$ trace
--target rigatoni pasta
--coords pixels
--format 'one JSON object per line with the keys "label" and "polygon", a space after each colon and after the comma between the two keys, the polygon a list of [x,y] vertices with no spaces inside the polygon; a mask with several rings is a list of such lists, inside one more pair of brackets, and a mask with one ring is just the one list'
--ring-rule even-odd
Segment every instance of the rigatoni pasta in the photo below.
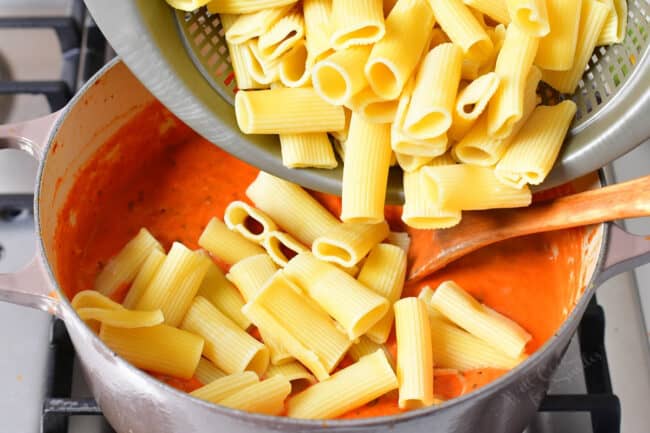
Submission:
{"label": "rigatoni pasta", "polygon": [[[315,91],[326,101],[334,105],[342,105],[354,95],[359,92],[367,86],[367,82],[364,73],[364,66],[371,52],[371,47],[366,45],[354,46],[334,53],[323,60],[315,64],[312,70],[312,80]],[[347,4],[357,3],[355,2],[343,2]]]}
{"label": "rigatoni pasta", "polygon": [[[264,84],[257,82],[253,76],[249,67],[252,62],[252,53],[250,53],[248,46],[235,44],[227,40],[226,42],[230,56],[231,63],[237,84],[238,88],[243,89],[254,89],[263,88]],[[226,14],[221,14],[220,19],[222,26],[226,32],[233,26],[238,19],[238,15]]]}
{"label": "rigatoni pasta", "polygon": [[122,304],[126,308],[134,308],[137,303],[154,277],[160,267],[166,258],[166,254],[158,249],[153,249],[141,267],[132,283]]}
{"label": "rigatoni pasta", "polygon": [[304,382],[309,385],[316,383],[316,380],[313,375],[308,372],[299,362],[295,361],[279,365],[270,365],[266,373],[266,377],[269,378],[276,376],[281,376],[285,378],[293,384],[297,382],[302,383]]}
{"label": "rigatoni pasta", "polygon": [[227,374],[214,365],[212,362],[202,356],[195,371],[194,376],[198,380],[205,385],[206,385],[214,381],[227,375]]}
{"label": "rigatoni pasta", "polygon": [[547,8],[551,32],[540,39],[538,50],[535,59],[535,64],[544,69],[561,71],[571,69],[574,62],[574,58],[578,41],[578,35],[582,5],[582,0],[576,0],[568,2],[561,0],[547,0]]}
{"label": "rigatoni pasta", "polygon": [[312,246],[312,251],[315,257],[321,260],[335,263],[345,267],[350,267],[356,265],[373,247],[386,238],[389,232],[388,224],[384,221],[377,224],[351,223],[345,223],[324,234],[315,240]]}
{"label": "rigatoni pasta", "polygon": [[342,0],[333,0],[331,21],[332,31],[330,42],[333,48],[338,51],[346,49],[354,46],[374,44],[382,39],[385,33],[384,17],[382,0],[358,0],[354,1]]}
{"label": "rigatoni pasta", "polygon": [[303,10],[305,25],[305,31],[307,46],[309,64],[312,65],[333,52],[330,41],[330,37],[332,29],[330,24],[332,8],[332,0],[303,0]]}
{"label": "rigatoni pasta", "polygon": [[508,11],[513,23],[519,27],[526,33],[535,37],[541,37],[545,36],[550,32],[550,28],[546,3],[547,0],[506,0]]}
{"label": "rigatoni pasta", "polygon": [[245,388],[259,382],[259,378],[254,372],[246,371],[223,376],[207,383],[202,387],[190,392],[191,396],[215,403],[217,403]]}
{"label": "rigatoni pasta", "polygon": [[289,381],[285,376],[277,375],[270,378],[246,387],[227,397],[219,401],[220,405],[234,409],[271,415],[279,415],[284,409],[284,401],[291,391],[291,385]]}
{"label": "rigatoni pasta", "polygon": [[303,16],[300,10],[294,8],[282,17],[266,32],[260,35],[258,41],[258,46],[261,56],[268,61],[272,61],[277,59],[290,50],[304,37],[304,23]]}
{"label": "rigatoni pasta", "polygon": [[245,238],[240,234],[229,229],[225,223],[216,218],[212,218],[206,227],[198,240],[198,244],[213,255],[222,260],[228,264],[233,264],[247,257],[265,253],[261,247]]}
{"label": "rigatoni pasta", "polygon": [[338,163],[334,154],[333,148],[326,132],[318,132],[316,133],[292,134],[280,134],[280,140],[283,165],[292,168],[303,168],[310,167],[326,169],[331,169],[337,167]]}
{"label": "rigatoni pasta", "polygon": [[208,270],[198,291],[197,295],[203,297],[212,303],[216,308],[227,316],[245,331],[251,325],[250,321],[244,316],[241,310],[245,302],[239,292],[216,265],[211,265]]}
{"label": "rigatoni pasta", "polygon": [[278,73],[280,81],[285,87],[305,87],[310,83],[311,77],[311,73],[309,55],[305,40],[300,40],[293,46],[289,52],[282,57],[278,65]]}
{"label": "rigatoni pasta", "polygon": [[[269,233],[277,229],[277,226],[271,218],[263,212],[244,202],[238,200],[230,203],[226,208],[224,212],[224,222],[228,228],[240,234],[248,240],[259,243],[265,239]],[[255,231],[250,227],[251,225]]]}
{"label": "rigatoni pasta", "polygon": [[252,13],[237,15],[222,14],[221,19],[225,32],[226,41],[233,45],[240,45],[245,43],[264,34],[276,23],[292,9],[293,5],[290,4],[281,6],[262,9]]}
{"label": "rigatoni pasta", "polygon": [[509,24],[511,20],[507,7],[506,0],[463,0],[466,5],[485,14],[495,21],[502,24]]}
{"label": "rigatoni pasta", "polygon": [[284,232],[278,231],[272,231],[269,235],[263,242],[264,247],[271,258],[278,266],[282,267],[286,266],[289,261],[293,256],[310,251],[309,249],[303,245],[290,235]]}
{"label": "rigatoni pasta", "polygon": [[261,254],[246,258],[234,264],[230,269],[226,277],[230,281],[238,288],[243,297],[246,302],[250,301],[272,276],[274,275],[278,268],[267,254]]}
{"label": "rigatoni pasta", "polygon": [[250,13],[265,9],[287,5],[296,3],[297,0],[212,0],[208,2],[204,0],[168,0],[177,3],[186,2],[188,1],[192,3],[192,9],[183,9],[186,10],[193,10],[207,3],[207,8],[210,13],[218,13],[239,14]]}

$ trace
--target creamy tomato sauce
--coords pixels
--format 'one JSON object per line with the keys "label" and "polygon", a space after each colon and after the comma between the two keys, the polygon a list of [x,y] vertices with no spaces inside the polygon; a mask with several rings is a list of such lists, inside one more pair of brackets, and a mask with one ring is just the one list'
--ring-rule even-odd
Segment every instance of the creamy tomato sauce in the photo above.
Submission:
{"label": "creamy tomato sauce", "polygon": [[[236,199],[246,200],[244,192],[259,171],[234,158],[198,136],[169,113],[158,103],[152,103],[103,145],[98,154],[79,174],[60,214],[56,237],[58,279],[69,297],[82,290],[92,289],[95,277],[105,264],[142,227],[147,227],[168,249],[173,241],[179,241],[191,248],[198,248],[197,241],[204,227],[213,216],[222,217],[228,203]],[[534,352],[555,333],[572,309],[571,303],[579,287],[583,229],[570,229],[505,241],[482,249],[450,265],[426,279],[406,286],[403,296],[415,296],[427,284],[434,288],[444,280],[453,279],[482,302],[513,319],[531,333],[533,338],[526,348],[528,354]],[[504,374],[502,370],[482,369],[458,375],[440,375],[435,377],[434,390],[437,397],[447,399],[472,391]],[[395,391],[343,416],[347,418],[369,417],[399,413]],[[386,217],[393,230],[407,230],[400,219],[400,207],[386,206]],[[315,197],[337,216],[340,211],[340,198],[315,192]],[[155,375],[176,388],[189,391],[201,385],[197,380],[186,381]],[[394,334],[388,342],[389,349],[395,354]],[[422,236],[423,232],[407,229],[412,236]],[[116,298],[123,296],[128,287],[124,287]]]}

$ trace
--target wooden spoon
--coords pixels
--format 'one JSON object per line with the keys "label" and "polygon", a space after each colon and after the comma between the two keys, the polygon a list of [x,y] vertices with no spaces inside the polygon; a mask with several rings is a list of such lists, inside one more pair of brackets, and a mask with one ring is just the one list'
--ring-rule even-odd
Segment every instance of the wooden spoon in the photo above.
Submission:
{"label": "wooden spoon", "polygon": [[635,180],[563,197],[533,205],[526,208],[489,210],[464,213],[460,224],[449,229],[416,231],[412,237],[412,242],[409,252],[409,262],[408,281],[414,281],[420,279],[473,251],[485,246],[510,238],[536,233],[575,227],[626,218],[630,218],[650,215],[650,175]]}

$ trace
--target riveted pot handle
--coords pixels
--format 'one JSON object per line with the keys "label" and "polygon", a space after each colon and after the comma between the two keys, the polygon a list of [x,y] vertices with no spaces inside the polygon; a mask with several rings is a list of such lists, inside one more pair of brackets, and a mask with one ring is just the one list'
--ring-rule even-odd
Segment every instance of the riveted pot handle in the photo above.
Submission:
{"label": "riveted pot handle", "polygon": [[597,283],[599,284],[620,273],[631,270],[637,267],[650,262],[650,236],[641,236],[631,234],[614,224],[611,224],[606,249],[606,253],[601,270],[597,278]]}
{"label": "riveted pot handle", "polygon": [[62,114],[65,109],[59,111],[43,117],[25,122],[5,125],[0,125],[0,149],[10,148],[24,150],[40,161],[44,158],[44,153],[48,142],[48,138],[57,120]]}

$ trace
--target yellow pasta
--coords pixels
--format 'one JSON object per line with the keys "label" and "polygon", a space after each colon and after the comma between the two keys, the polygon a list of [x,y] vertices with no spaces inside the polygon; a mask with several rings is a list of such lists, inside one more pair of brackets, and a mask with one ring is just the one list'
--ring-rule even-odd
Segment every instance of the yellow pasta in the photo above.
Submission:
{"label": "yellow pasta", "polygon": [[476,121],[486,108],[490,100],[496,92],[500,82],[499,77],[495,72],[491,72],[477,78],[459,92],[457,96],[453,113],[453,122],[449,131],[449,136],[453,139],[458,141],[462,139],[472,127]]}
{"label": "yellow pasta", "polygon": [[222,313],[207,300],[200,296],[195,298],[182,323],[181,328],[200,336],[205,340],[204,355],[223,371],[230,374],[247,370],[255,372],[259,377],[265,372],[269,362],[269,352],[265,346],[243,330],[235,323]]}
{"label": "yellow pasta", "polygon": [[194,377],[202,383],[206,385],[220,378],[227,376],[227,374],[214,365],[212,362],[205,358],[201,357],[198,364],[194,374]]}
{"label": "yellow pasta", "polygon": [[291,391],[291,385],[289,381],[286,377],[278,375],[246,387],[231,395],[219,401],[220,405],[231,408],[245,411],[270,415],[279,415],[284,409],[284,401]]}
{"label": "yellow pasta", "polygon": [[502,24],[509,24],[511,20],[507,7],[506,0],[463,0],[466,5],[471,7],[476,10],[481,12],[488,16],[495,21]]}
{"label": "yellow pasta", "polygon": [[310,167],[326,169],[331,169],[337,167],[338,163],[334,154],[333,148],[326,132],[318,132],[316,133],[290,134],[280,134],[280,139],[282,159],[283,165],[290,168],[303,168]]}
{"label": "yellow pasta", "polygon": [[378,351],[362,358],[357,362],[339,371],[330,377],[308,388],[301,393],[291,398],[288,403],[288,416],[295,418],[318,419],[334,418],[344,413],[359,407],[398,387],[398,382],[394,372],[383,351]]}
{"label": "yellow pasta", "polygon": [[[431,305],[431,298],[433,297],[434,291],[427,285],[423,287],[418,295],[418,299],[422,300],[427,308],[427,310],[429,315],[430,321],[437,321],[444,322],[451,325],[455,326],[450,320]],[[436,359],[436,365],[438,362],[434,354],[434,359]]]}
{"label": "yellow pasta", "polygon": [[321,260],[338,264],[344,267],[350,267],[356,265],[373,247],[386,238],[389,232],[389,228],[387,223],[384,221],[377,224],[351,223],[345,223],[324,234],[315,240],[312,246],[312,251],[315,257]]}
{"label": "yellow pasta", "polygon": [[387,238],[387,243],[393,245],[400,247],[404,252],[408,252],[411,242],[410,236],[409,236],[408,232],[401,232],[391,231]]}
{"label": "yellow pasta", "polygon": [[261,254],[246,258],[234,264],[230,269],[226,277],[230,281],[238,288],[245,301],[249,302],[275,273],[278,269],[268,254]]}
{"label": "yellow pasta", "polygon": [[313,88],[274,88],[276,89],[253,91],[238,91],[235,98],[235,110],[238,124],[241,131],[247,134],[282,134],[335,131],[343,129],[345,122],[345,117],[342,107],[332,105],[321,99]]}
{"label": "yellow pasta", "polygon": [[374,93],[387,100],[397,99],[410,76],[416,67],[429,39],[429,35],[435,22],[433,14],[427,0],[399,0],[395,5],[386,19],[385,23],[386,35],[374,45],[369,58],[365,66],[365,74]]}
{"label": "yellow pasta", "polygon": [[[497,208],[504,208],[528,206],[531,202],[531,191],[525,186],[521,189],[503,184],[496,176],[493,169],[465,164],[457,164],[459,165],[429,166],[422,168],[423,175],[421,182],[430,199],[442,208],[466,210],[477,210]],[[465,187],[472,184],[471,188]]]}
{"label": "yellow pasta", "polygon": [[129,329],[112,327],[107,325],[102,325],[99,335],[100,339],[113,351],[130,363],[139,368],[184,379],[192,378],[198,364],[205,341],[200,337],[191,333],[166,325],[160,325],[149,327]]}
{"label": "yellow pasta", "polygon": [[139,310],[148,310],[161,309],[164,315],[166,324],[175,326],[179,324],[197,292],[204,277],[211,263],[210,259],[203,254],[191,251],[179,242],[174,242],[167,256],[137,303],[135,308]]}
{"label": "yellow pasta", "polygon": [[141,267],[130,288],[122,304],[126,308],[133,309],[154,277],[160,267],[164,261],[166,257],[165,253],[157,249],[153,249]]}
{"label": "yellow pasta", "polygon": [[550,171],[555,161],[576,111],[576,104],[570,100],[566,100],[555,106],[540,106],[535,109],[523,129],[513,140],[508,150],[496,167],[496,175],[502,182],[514,187],[521,187],[527,183],[534,185],[542,183]]}
{"label": "yellow pasta", "polygon": [[115,310],[124,309],[123,306],[98,292],[93,290],[84,290],[77,293],[71,301],[71,306],[76,310],[84,308],[98,308]]}
{"label": "yellow pasta", "polygon": [[312,65],[333,52],[330,43],[331,27],[330,20],[332,5],[332,0],[303,0],[303,12],[305,24],[305,32],[307,44],[308,58],[308,63]]}
{"label": "yellow pasta", "polygon": [[313,375],[308,372],[300,363],[295,361],[279,365],[271,365],[266,372],[266,377],[269,378],[276,376],[281,376],[292,382],[292,384],[297,382],[301,384],[305,383],[311,385],[317,382]]}
{"label": "yellow pasta", "polygon": [[383,6],[382,0],[357,0],[353,1],[345,0],[333,0],[332,15],[332,33],[330,42],[333,48],[338,51],[346,49],[353,46],[366,45],[371,45],[381,40],[385,33]]}
{"label": "yellow pasta", "polygon": [[317,237],[341,223],[331,214],[315,199],[299,186],[273,176],[264,172],[260,172],[256,179],[251,183],[246,191],[246,195],[254,202],[256,206],[268,214],[283,229],[305,245],[310,246]]}
{"label": "yellow pasta", "polygon": [[307,46],[305,40],[300,40],[295,44],[291,50],[282,57],[278,66],[278,72],[281,83],[286,87],[303,87],[308,85],[311,81],[311,69],[310,67]]}
{"label": "yellow pasta", "polygon": [[212,303],[217,309],[228,317],[240,327],[245,330],[251,325],[250,321],[242,314],[241,309],[244,304],[244,300],[239,292],[216,265],[211,264],[198,291],[197,295],[203,297]]}
{"label": "yellow pasta", "polygon": [[[349,124],[351,119],[352,111],[348,108],[344,106],[345,122],[345,127],[338,131],[329,131],[330,135],[341,145],[344,145],[344,143],[347,139],[349,127]],[[344,153],[337,151],[343,160],[344,158]]]}
{"label": "yellow pasta", "polygon": [[467,7],[462,0],[429,0],[437,21],[441,27],[451,40],[455,44],[461,47],[466,58],[480,62],[484,62],[490,55],[494,48],[491,40],[484,29]]}
{"label": "yellow pasta", "polygon": [[[423,174],[421,170],[411,172],[405,172],[403,176],[403,186],[405,201],[402,212],[402,220],[411,227],[419,229],[440,229],[452,227],[458,224],[461,219],[461,211],[458,209],[440,206],[437,202],[433,201],[426,191],[423,187]],[[448,159],[444,156],[439,158]],[[434,163],[438,158],[431,161]]]}
{"label": "yellow pasta", "polygon": [[329,377],[330,372],[335,368],[350,347],[350,342],[346,336],[336,325],[326,312],[321,309],[313,302],[301,294],[301,290],[284,275],[282,271],[278,271],[272,279],[244,306],[243,311],[259,329],[266,332],[279,342],[290,353],[313,373],[319,381]]}
{"label": "yellow pasta", "polygon": [[565,1],[561,0],[546,0],[551,31],[547,35],[540,39],[538,51],[535,60],[535,64],[541,68],[550,70],[563,71],[571,69],[574,59],[578,38],[578,34],[582,4],[582,0]]}
{"label": "yellow pasta", "polygon": [[263,241],[263,245],[271,259],[279,266],[282,267],[286,266],[292,256],[310,251],[308,249],[289,234],[279,231],[275,231],[270,233],[268,237]]}
{"label": "yellow pasta", "polygon": [[93,320],[113,327],[122,328],[137,328],[150,327],[162,324],[164,320],[163,314],[161,310],[147,311],[143,311],[123,309],[112,309],[87,307],[76,309],[77,313],[82,320],[86,321]]}
{"label": "yellow pasta", "polygon": [[264,253],[264,250],[259,246],[245,238],[239,233],[229,230],[225,223],[215,217],[211,219],[198,240],[198,244],[210,253],[228,264],[233,264],[247,257]]}
{"label": "yellow pasta", "polygon": [[[250,56],[252,56],[247,45],[237,45],[227,41],[227,45],[231,63],[235,76],[238,89],[254,89],[263,88],[264,84],[258,82],[254,79],[248,66],[252,60]],[[226,32],[232,27],[237,20],[237,15],[227,14],[223,14],[219,16],[223,27]]]}
{"label": "yellow pasta", "polygon": [[341,220],[348,222],[378,223],[384,220],[384,207],[389,166],[391,157],[390,134],[390,124],[373,124],[353,113],[351,120],[343,171],[343,179]]}
{"label": "yellow pasta", "polygon": [[277,226],[270,217],[260,210],[242,201],[239,200],[229,203],[224,212],[224,222],[229,229],[239,233],[248,240],[259,243],[265,239],[271,231],[277,230]]}
{"label": "yellow pasta", "polygon": [[258,46],[262,57],[269,61],[275,60],[279,58],[293,47],[304,38],[304,22],[302,14],[299,9],[295,8],[286,14],[281,18],[266,32],[259,36]]}
{"label": "yellow pasta", "polygon": [[539,38],[530,35],[519,29],[518,25],[510,25],[507,30],[503,46],[497,58],[495,70],[500,80],[499,88],[490,101],[488,109],[488,135],[495,138],[506,138],[511,135],[512,129],[523,115],[523,107],[525,84],[537,51],[539,43]]}
{"label": "yellow pasta", "polygon": [[378,350],[383,351],[386,358],[394,369],[395,365],[394,361],[390,352],[384,344],[380,344],[375,342],[366,336],[360,337],[358,342],[352,345],[348,353],[354,361],[359,361],[362,357],[373,354]]}
{"label": "yellow pasta", "polygon": [[506,0],[507,8],[513,24],[517,25],[522,31],[531,36],[536,37],[542,37],[547,35],[550,31],[549,19],[547,11],[546,0]]}
{"label": "yellow pasta", "polygon": [[446,281],[439,285],[431,299],[431,305],[459,326],[499,350],[513,358],[518,358],[523,354],[526,344],[532,338],[530,334],[513,321],[477,301],[463,289],[452,281]]}
{"label": "yellow pasta", "polygon": [[557,90],[563,93],[573,93],[576,89],[581,78],[591,57],[608,15],[610,9],[604,4],[595,0],[583,0],[580,18],[580,24],[578,33],[578,37],[573,64],[569,70],[563,71],[559,71],[543,70],[542,80],[550,85]]}
{"label": "yellow pasta", "polygon": [[140,268],[149,255],[152,249],[156,249],[162,251],[162,246],[146,229],[142,228],[135,237],[130,240],[121,250],[118,254],[111,259],[104,267],[95,280],[94,289],[103,294],[109,296],[125,285],[129,284],[136,276]]}
{"label": "yellow pasta", "polygon": [[462,58],[462,50],[457,46],[450,43],[445,43],[435,47],[424,57],[417,75],[414,88],[404,122],[404,132],[411,137],[418,139],[431,139],[445,134],[451,125],[455,99],[460,81]]}
{"label": "yellow pasta", "polygon": [[423,302],[417,298],[410,297],[401,299],[394,304],[397,351],[397,375],[399,382],[399,407],[403,409],[412,409],[431,405],[433,401],[433,362],[430,324],[427,309]]}
{"label": "yellow pasta", "polygon": [[[234,46],[243,44],[266,33],[275,24],[293,8],[292,4],[282,6],[262,9],[256,12],[239,15],[239,16],[226,14],[222,15],[222,22],[225,32],[226,41]],[[224,21],[224,15],[229,17]]]}
{"label": "yellow pasta", "polygon": [[346,106],[351,110],[362,117],[366,120],[373,123],[389,123],[394,120],[398,104],[398,100],[387,100],[377,95],[370,87],[366,87],[355,94],[346,102]]}
{"label": "yellow pasta", "polygon": [[383,317],[387,312],[389,305],[385,298],[378,295],[360,283],[351,276],[334,265],[320,261],[308,253],[295,256],[284,269],[286,276],[305,291],[319,306],[340,324],[352,341],[362,335]]}
{"label": "yellow pasta", "polygon": [[281,59],[270,60],[263,57],[260,51],[258,43],[258,39],[253,39],[244,44],[239,45],[241,52],[242,60],[246,68],[252,79],[261,84],[261,87],[268,88],[270,84],[276,82],[279,78],[279,72],[278,67]]}
{"label": "yellow pasta", "polygon": [[[265,9],[287,5],[296,3],[297,0],[211,0],[209,3],[204,0],[169,0],[175,2],[190,3],[203,5],[207,3],[207,8],[210,13],[218,13],[237,14],[250,13]],[[193,7],[190,9],[182,9],[185,10],[194,10],[198,7]]]}
{"label": "yellow pasta", "polygon": [[597,45],[606,45],[623,42],[627,25],[627,15],[628,13],[626,0],[598,0],[610,6],[610,10],[598,39]]}
{"label": "yellow pasta", "polygon": [[[315,64],[312,70],[312,80],[315,91],[326,101],[334,105],[342,105],[354,95],[363,89],[367,84],[364,72],[364,66],[370,54],[371,46],[364,45],[351,47],[337,52],[329,56],[323,60]],[[349,5],[357,2],[345,2]]]}
{"label": "yellow pasta", "polygon": [[259,383],[259,378],[254,372],[246,371],[220,377],[189,393],[191,396],[215,403],[217,403],[249,386]]}
{"label": "yellow pasta", "polygon": [[436,157],[423,157],[406,154],[399,153],[395,153],[398,164],[404,172],[412,172],[416,171],[420,168],[428,163]]}
{"label": "yellow pasta", "polygon": [[[393,245],[381,243],[373,248],[364,263],[358,276],[358,281],[362,284],[381,296],[387,299],[391,305],[400,298],[405,280],[407,261],[406,252],[401,248]],[[386,343],[392,327],[394,315],[393,309],[389,308],[382,318],[366,332],[368,338],[377,343]]]}

